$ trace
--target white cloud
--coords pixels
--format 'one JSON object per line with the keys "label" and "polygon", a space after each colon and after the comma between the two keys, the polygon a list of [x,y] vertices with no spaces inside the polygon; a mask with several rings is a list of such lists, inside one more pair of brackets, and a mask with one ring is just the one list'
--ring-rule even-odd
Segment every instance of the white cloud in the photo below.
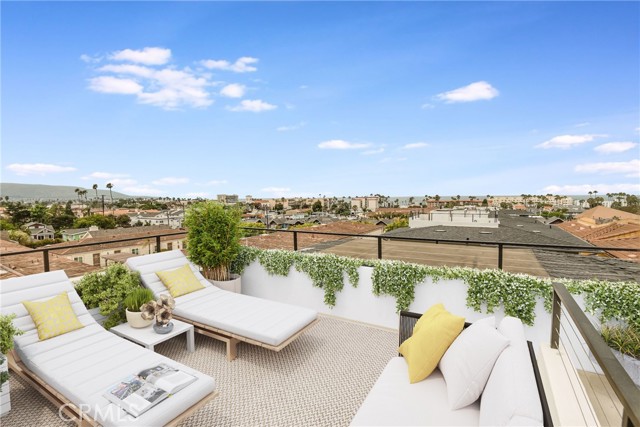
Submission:
{"label": "white cloud", "polygon": [[135,195],[158,196],[163,194],[162,190],[151,187],[147,185],[141,185],[139,186],[130,186],[122,188],[122,192],[126,194]]}
{"label": "white cloud", "polygon": [[86,54],[82,54],[80,57],[81,60],[86,63],[97,63],[101,61],[102,59],[102,57],[98,56],[91,56]]}
{"label": "white cloud", "polygon": [[220,94],[223,96],[233,98],[240,98],[245,95],[246,90],[246,86],[239,84],[229,84],[221,89]]}
{"label": "white cloud", "polygon": [[382,147],[375,149],[364,151],[361,153],[364,155],[374,155],[383,153],[386,150]]}
{"label": "white cloud", "polygon": [[421,105],[421,109],[434,109],[435,107],[435,105],[429,103],[425,103]]}
{"label": "white cloud", "polygon": [[292,195],[292,191],[290,188],[286,187],[281,187],[269,186],[271,187],[262,188],[260,191],[267,194],[271,197],[288,197]]}
{"label": "white cloud", "polygon": [[402,147],[404,149],[415,149],[427,147],[429,146],[429,144],[424,142],[419,142],[415,143],[411,143],[407,144]]}
{"label": "white cloud", "polygon": [[22,176],[27,175],[45,175],[51,173],[55,173],[72,172],[78,170],[73,167],[62,166],[51,164],[34,163],[32,164],[24,164],[15,163],[13,164],[9,164],[6,168],[11,171],[18,175]]}
{"label": "white cloud", "polygon": [[169,49],[154,47],[145,47],[144,49],[138,50],[126,49],[114,52],[110,55],[110,59],[118,61],[123,61],[146,64],[147,65],[162,65],[168,62],[171,57],[171,50]]}
{"label": "white cloud", "polygon": [[256,58],[250,57],[242,57],[231,63],[226,60],[204,60],[200,62],[203,66],[209,69],[217,69],[226,71],[230,71],[238,73],[253,72],[257,71],[256,67],[249,65],[254,64],[260,61]]}
{"label": "white cloud", "polygon": [[89,175],[81,178],[81,179],[85,180],[94,179],[92,178],[99,179],[106,179],[106,180],[118,178],[126,178],[130,176],[129,174],[112,173],[106,172],[94,172]]}
{"label": "white cloud", "polygon": [[402,162],[407,160],[407,158],[405,157],[388,157],[380,160],[380,163],[387,163]]}
{"label": "white cloud", "polygon": [[277,106],[268,103],[261,100],[242,100],[239,106],[231,107],[227,107],[228,111],[241,112],[259,112],[272,110],[277,108]]}
{"label": "white cloud", "polygon": [[[215,102],[210,98],[208,87],[216,85],[210,79],[210,74],[197,73],[187,67],[180,70],[170,66],[158,69],[136,64],[118,64],[110,63],[96,69],[97,72],[105,74],[89,80],[89,89],[103,93],[135,95],[139,103],[157,106],[167,110],[171,110],[186,106],[197,108],[207,107]],[[143,51],[133,51],[126,49],[126,54],[112,55],[111,60],[128,56],[139,57],[143,60],[133,61],[150,65],[163,64],[161,54],[153,50]],[[166,60],[170,59],[170,49],[159,49],[169,52]]]}
{"label": "white cloud", "polygon": [[630,193],[636,193],[640,192],[640,184],[636,183],[620,183],[618,184],[592,184],[570,185],[550,185],[545,187],[542,191],[544,193],[548,193],[570,195],[583,195],[588,194],[589,191],[597,190],[598,194],[615,193],[621,192]]}
{"label": "white cloud", "polygon": [[342,140],[330,140],[322,142],[317,146],[321,149],[336,149],[340,150],[351,149],[361,149],[370,147],[372,145],[369,143],[355,143]]}
{"label": "white cloud", "polygon": [[189,182],[189,179],[187,178],[170,177],[167,177],[152,181],[152,184],[157,185],[174,185],[185,184]]}
{"label": "white cloud", "polygon": [[299,89],[305,90],[303,89],[307,89],[310,87],[307,85],[301,85],[300,84]]}
{"label": "white cloud", "polygon": [[122,94],[140,94],[144,88],[134,80],[118,78],[110,76],[101,76],[99,77],[91,78],[89,88],[94,91],[103,93]]}
{"label": "white cloud", "polygon": [[594,150],[601,153],[607,154],[614,153],[618,153],[630,150],[637,146],[638,144],[634,142],[609,142],[611,143],[606,143],[595,147]]}
{"label": "white cloud", "polygon": [[218,185],[227,184],[227,180],[211,180],[206,183],[206,185],[216,186]]}
{"label": "white cloud", "polygon": [[601,137],[605,137],[608,135],[596,134],[585,134],[581,135],[562,135],[554,137],[534,147],[538,148],[542,148],[546,149],[553,148],[568,149],[574,146],[590,142],[597,138]]}
{"label": "white cloud", "polygon": [[306,124],[306,122],[301,122],[299,123],[294,125],[286,126],[281,126],[277,128],[275,129],[280,132],[291,131],[299,129],[305,126]]}
{"label": "white cloud", "polygon": [[114,187],[133,186],[137,184],[137,182],[135,179],[127,178],[114,178],[108,180]]}
{"label": "white cloud", "polygon": [[469,85],[436,95],[437,98],[448,103],[467,102],[471,102],[481,100],[487,100],[495,98],[499,95],[499,91],[486,81],[480,81],[469,84]]}
{"label": "white cloud", "polygon": [[640,177],[640,159],[635,159],[627,162],[612,162],[590,163],[577,165],[575,168],[575,172],[586,173],[615,174],[626,174],[627,177]]}
{"label": "white cloud", "polygon": [[588,122],[582,122],[584,123],[579,123],[573,126],[577,128],[589,126],[591,124]]}
{"label": "white cloud", "polygon": [[184,197],[189,198],[207,198],[211,195],[209,193],[205,192],[192,192],[184,194]]}
{"label": "white cloud", "polygon": [[103,72],[110,72],[118,74],[130,74],[136,76],[149,78],[153,77],[156,70],[149,67],[132,64],[108,64],[98,68],[97,72],[98,71]]}

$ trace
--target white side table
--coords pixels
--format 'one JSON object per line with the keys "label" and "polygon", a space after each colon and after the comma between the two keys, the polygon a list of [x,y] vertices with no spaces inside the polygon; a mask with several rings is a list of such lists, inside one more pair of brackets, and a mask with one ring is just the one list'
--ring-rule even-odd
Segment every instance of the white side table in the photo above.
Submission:
{"label": "white side table", "polygon": [[144,328],[132,328],[127,322],[111,328],[110,331],[124,338],[134,342],[154,351],[154,346],[176,336],[186,332],[187,336],[187,350],[190,352],[195,352],[194,329],[193,325],[174,319],[170,321],[174,324],[173,330],[166,334],[159,334],[154,331],[152,325]]}

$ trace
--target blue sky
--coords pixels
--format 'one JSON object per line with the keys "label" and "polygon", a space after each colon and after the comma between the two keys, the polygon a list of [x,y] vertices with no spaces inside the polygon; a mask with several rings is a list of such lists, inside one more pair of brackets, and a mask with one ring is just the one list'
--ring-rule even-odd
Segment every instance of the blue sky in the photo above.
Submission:
{"label": "blue sky", "polygon": [[267,197],[328,195],[341,197],[379,193],[390,195],[584,194],[588,191],[640,193],[640,4],[636,2],[428,2],[328,2],[242,2],[2,2],[2,35],[2,181],[91,187],[112,182],[115,190],[136,196],[209,197],[222,193]]}

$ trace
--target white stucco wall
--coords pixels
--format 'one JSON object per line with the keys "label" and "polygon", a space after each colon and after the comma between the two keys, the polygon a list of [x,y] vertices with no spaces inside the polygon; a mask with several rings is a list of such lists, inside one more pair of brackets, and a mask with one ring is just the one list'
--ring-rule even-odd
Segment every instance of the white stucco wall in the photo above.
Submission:
{"label": "white stucco wall", "polygon": [[[293,267],[287,277],[269,275],[257,261],[246,268],[242,276],[242,293],[249,295],[307,307],[324,313],[387,328],[398,329],[398,317],[395,306],[395,298],[390,296],[375,296],[372,292],[371,267],[359,267],[360,280],[358,288],[353,288],[346,277],[344,289],[336,295],[336,306],[332,309],[324,304],[324,294],[322,289],[313,287],[311,280],[306,274],[297,272]],[[422,283],[417,285],[415,291],[415,299],[408,310],[422,313],[432,305],[441,302],[452,313],[463,316],[470,322],[489,316],[483,313],[478,313],[466,307],[467,286],[461,280],[442,280],[434,284],[429,277]],[[545,311],[542,300],[539,300],[536,309],[536,321],[533,327],[525,326],[527,338],[533,342],[536,350],[541,342],[548,343],[550,339],[551,315]],[[493,314],[499,322],[504,316],[503,310],[499,309]]]}

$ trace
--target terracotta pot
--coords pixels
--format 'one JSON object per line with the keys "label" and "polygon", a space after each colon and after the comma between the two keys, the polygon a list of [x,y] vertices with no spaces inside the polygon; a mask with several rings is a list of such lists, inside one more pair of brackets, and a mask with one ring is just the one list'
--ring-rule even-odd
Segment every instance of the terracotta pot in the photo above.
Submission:
{"label": "terracotta pot", "polygon": [[143,328],[147,327],[152,324],[154,319],[147,320],[143,319],[140,312],[132,312],[126,309],[126,317],[129,324],[132,328]]}

